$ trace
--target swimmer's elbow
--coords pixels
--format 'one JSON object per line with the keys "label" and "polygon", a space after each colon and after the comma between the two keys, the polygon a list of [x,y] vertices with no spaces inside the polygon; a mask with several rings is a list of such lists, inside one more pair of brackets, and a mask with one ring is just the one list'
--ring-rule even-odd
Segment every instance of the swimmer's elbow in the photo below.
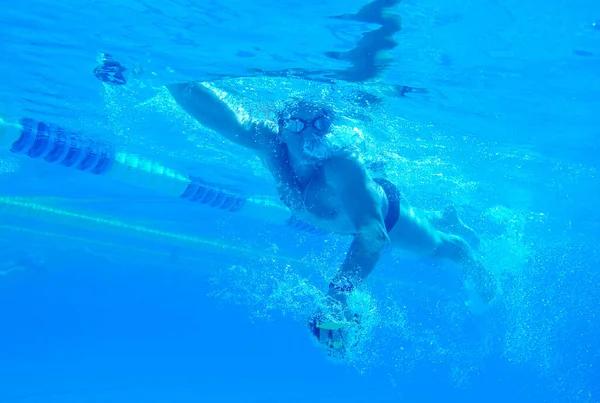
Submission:
{"label": "swimmer's elbow", "polygon": [[374,250],[383,250],[390,244],[390,240],[387,232],[383,223],[373,222],[366,225],[359,229],[358,234],[366,240],[367,240]]}

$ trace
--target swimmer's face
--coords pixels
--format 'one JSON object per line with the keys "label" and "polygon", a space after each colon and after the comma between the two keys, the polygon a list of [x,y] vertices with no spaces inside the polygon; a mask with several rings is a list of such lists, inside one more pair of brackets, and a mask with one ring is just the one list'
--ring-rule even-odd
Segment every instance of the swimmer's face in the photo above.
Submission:
{"label": "swimmer's face", "polygon": [[303,102],[301,102],[293,108],[284,111],[279,122],[281,140],[286,143],[291,153],[297,156],[303,155],[315,158],[319,158],[325,143],[324,139],[330,128],[333,117],[331,112],[324,108]]}

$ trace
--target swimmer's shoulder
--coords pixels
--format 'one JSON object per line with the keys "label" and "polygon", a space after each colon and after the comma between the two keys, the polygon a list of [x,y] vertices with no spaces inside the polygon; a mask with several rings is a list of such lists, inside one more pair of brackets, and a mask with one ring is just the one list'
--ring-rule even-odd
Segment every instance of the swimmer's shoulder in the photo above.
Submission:
{"label": "swimmer's shoulder", "polygon": [[243,120],[242,125],[249,135],[253,138],[255,143],[259,145],[267,147],[273,145],[277,137],[279,130],[278,125],[272,121],[266,120],[262,120],[248,119],[244,121]]}
{"label": "swimmer's shoulder", "polygon": [[279,127],[275,122],[268,120],[255,120],[253,123],[256,131],[264,135],[269,136],[274,136],[278,135],[279,131]]}

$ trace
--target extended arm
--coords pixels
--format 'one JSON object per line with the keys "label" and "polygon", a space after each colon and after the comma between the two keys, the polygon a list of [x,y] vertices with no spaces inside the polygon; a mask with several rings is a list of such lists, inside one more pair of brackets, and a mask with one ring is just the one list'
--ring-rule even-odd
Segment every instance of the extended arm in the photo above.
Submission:
{"label": "extended arm", "polygon": [[233,142],[247,148],[261,151],[275,141],[275,133],[265,129],[264,124],[247,122],[241,122],[232,109],[212,91],[200,83],[184,83],[182,84],[174,84],[167,86],[172,96],[182,108],[204,126],[218,133]]}
{"label": "extended arm", "polygon": [[182,84],[174,84],[167,87],[173,97],[182,108],[204,126],[215,131],[232,142],[258,152],[263,161],[275,180],[277,189],[282,201],[293,211],[297,211],[303,208],[302,199],[297,182],[289,163],[287,147],[277,140],[275,130],[264,122],[241,122],[227,104],[217,97],[215,93],[200,83],[186,83]]}
{"label": "extended arm", "polygon": [[[371,272],[379,260],[383,251],[387,247],[389,240],[385,227],[382,211],[382,200],[375,184],[368,174],[364,165],[356,156],[349,154],[343,154],[333,157],[327,161],[324,167],[329,183],[336,187],[340,195],[343,206],[355,229],[355,235],[345,260],[332,284],[336,285],[345,279],[352,285],[356,285],[363,281]],[[347,284],[340,284],[342,288],[347,287]],[[330,290],[330,294],[336,290]]]}

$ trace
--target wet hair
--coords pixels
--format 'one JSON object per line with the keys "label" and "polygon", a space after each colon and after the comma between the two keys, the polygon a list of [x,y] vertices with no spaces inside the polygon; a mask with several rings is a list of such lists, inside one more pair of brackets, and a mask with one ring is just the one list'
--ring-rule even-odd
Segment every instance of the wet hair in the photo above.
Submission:
{"label": "wet hair", "polygon": [[285,102],[277,115],[277,121],[281,130],[281,124],[283,121],[292,117],[300,110],[306,110],[314,112],[314,116],[319,114],[326,115],[332,118],[335,118],[335,112],[330,106],[323,102],[313,102],[302,99],[294,99],[294,98]]}

